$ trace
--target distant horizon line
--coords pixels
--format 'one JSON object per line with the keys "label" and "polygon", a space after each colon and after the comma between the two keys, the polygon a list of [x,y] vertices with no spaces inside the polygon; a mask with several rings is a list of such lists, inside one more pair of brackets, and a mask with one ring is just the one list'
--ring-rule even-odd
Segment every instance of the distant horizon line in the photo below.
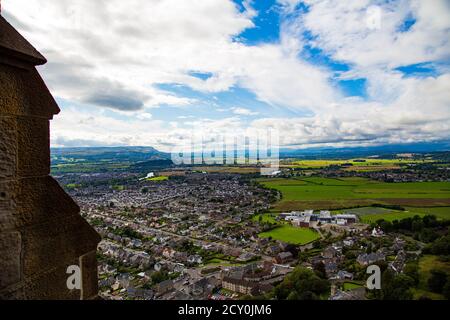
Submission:
{"label": "distant horizon line", "polygon": [[[314,150],[328,150],[361,149],[365,149],[400,148],[398,149],[407,148],[425,148],[428,150],[411,150],[410,152],[450,152],[450,140],[437,140],[437,141],[402,143],[384,143],[369,145],[328,146],[309,146],[305,147],[297,146],[279,146],[279,151],[288,152]],[[147,145],[101,145],[97,146],[52,146],[49,148],[53,150],[64,149],[107,149],[130,148],[151,148],[162,153],[170,153],[153,146]],[[398,150],[402,152],[408,152],[404,150]],[[425,147],[430,147],[429,149]]]}

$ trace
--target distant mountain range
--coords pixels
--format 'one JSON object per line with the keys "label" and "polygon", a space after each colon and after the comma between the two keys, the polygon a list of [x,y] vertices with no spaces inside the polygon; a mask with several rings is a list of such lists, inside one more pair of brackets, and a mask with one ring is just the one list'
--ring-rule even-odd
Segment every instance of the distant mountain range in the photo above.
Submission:
{"label": "distant mountain range", "polygon": [[88,161],[92,162],[97,161],[108,161],[131,162],[144,162],[154,160],[166,160],[170,159],[170,154],[168,153],[161,152],[152,147],[138,147],[130,146],[128,147],[90,147],[68,148],[52,148],[51,151],[53,163],[72,161]]}
{"label": "distant mountain range", "polygon": [[[169,153],[159,151],[152,147],[140,147],[129,146],[125,147],[91,147],[69,148],[51,148],[53,164],[68,162],[88,161],[92,162],[99,161],[108,161],[131,162],[135,163],[142,162],[142,166],[153,166],[152,162],[156,165],[167,164],[171,157]],[[373,156],[391,156],[400,153],[420,153],[441,152],[450,151],[450,141],[441,141],[437,142],[400,144],[395,144],[361,147],[354,147],[334,148],[330,147],[318,148],[292,149],[284,148],[280,149],[280,158],[349,158]]]}
{"label": "distant mountain range", "polygon": [[394,144],[360,147],[346,147],[334,148],[330,147],[297,149],[280,148],[280,158],[292,158],[296,157],[307,158],[346,158],[365,157],[378,155],[381,156],[391,155],[401,153],[425,153],[450,151],[450,141],[440,141],[436,142],[399,144]]}

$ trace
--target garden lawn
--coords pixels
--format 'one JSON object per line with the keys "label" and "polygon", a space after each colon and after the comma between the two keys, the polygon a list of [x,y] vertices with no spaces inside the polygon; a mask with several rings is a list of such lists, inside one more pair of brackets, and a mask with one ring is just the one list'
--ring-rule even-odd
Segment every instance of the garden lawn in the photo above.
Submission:
{"label": "garden lawn", "polygon": [[299,244],[301,245],[309,243],[316,240],[320,237],[318,233],[312,229],[295,227],[287,224],[282,225],[269,231],[258,234],[260,238],[266,238],[270,237],[273,239],[293,244]]}
{"label": "garden lawn", "polygon": [[343,290],[346,291],[347,291],[360,288],[364,286],[358,283],[352,282],[344,282],[343,285]]}

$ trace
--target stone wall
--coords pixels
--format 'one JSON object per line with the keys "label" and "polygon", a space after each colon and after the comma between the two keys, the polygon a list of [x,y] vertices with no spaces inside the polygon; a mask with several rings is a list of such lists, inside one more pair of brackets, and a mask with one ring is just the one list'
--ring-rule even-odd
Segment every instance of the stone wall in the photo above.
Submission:
{"label": "stone wall", "polygon": [[[97,273],[96,250],[100,237],[94,230],[80,215],[78,206],[50,175],[50,143],[49,120],[60,111],[56,103],[34,66],[46,63],[45,58],[30,45],[4,18],[0,16],[0,299],[91,299],[97,297]],[[75,265],[81,268],[82,287],[78,289],[69,290],[66,283],[69,276],[66,272],[70,265]]]}

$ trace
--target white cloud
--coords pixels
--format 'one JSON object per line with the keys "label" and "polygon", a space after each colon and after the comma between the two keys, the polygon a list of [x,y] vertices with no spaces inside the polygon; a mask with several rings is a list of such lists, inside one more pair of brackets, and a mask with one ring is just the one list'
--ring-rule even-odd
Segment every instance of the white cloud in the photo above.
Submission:
{"label": "white cloud", "polygon": [[[177,83],[189,85],[196,90],[207,92],[225,91],[238,84],[255,92],[258,98],[269,103],[297,107],[321,104],[331,91],[327,86],[327,74],[312,66],[295,58],[296,52],[285,45],[247,46],[232,41],[232,37],[253,26],[251,19],[255,14],[246,1],[247,10],[241,13],[231,0],[204,1],[194,0],[187,1],[165,0],[146,2],[134,0],[125,2],[118,0],[100,1],[78,0],[63,0],[49,3],[36,0],[16,0],[5,2],[6,15],[12,15],[24,25],[32,27],[21,30],[32,43],[45,54],[50,63],[41,71],[55,94],[63,98],[105,106],[113,100],[124,100],[121,104],[133,110],[147,106],[155,106],[163,104],[188,104],[193,102],[157,89],[151,85],[159,83]],[[212,77],[202,80],[188,74],[193,70],[213,73]],[[131,101],[125,100],[123,95],[133,97]]]}
{"label": "white cloud", "polygon": [[252,116],[258,115],[260,113],[252,111],[250,109],[239,107],[235,107],[231,109],[232,112],[237,115]]}
{"label": "white cloud", "polygon": [[[215,62],[210,57],[229,50],[232,36],[253,25],[247,13],[241,14],[233,3],[227,0],[209,1],[190,0],[186,1],[167,0],[147,2],[132,0],[126,2],[119,0],[63,0],[48,2],[33,0],[4,1],[5,16],[13,16],[15,21],[20,21],[19,29],[49,60],[48,65],[42,68],[42,72],[50,87],[55,94],[66,99],[103,106],[108,104],[113,108],[134,110],[148,106],[157,106],[163,104],[187,104],[189,100],[171,95],[152,86],[157,83],[172,82],[185,82],[187,71],[207,69]],[[225,85],[212,83],[216,90],[227,89]],[[123,100],[119,105],[111,105],[112,100]],[[220,82],[224,82],[225,75],[219,75]],[[125,101],[124,96],[128,97],[132,101]]]}
{"label": "white cloud", "polygon": [[[450,57],[449,47],[450,41],[448,34],[450,26],[450,4],[445,0],[422,1],[418,0],[405,0],[381,2],[366,0],[348,2],[328,0],[305,0],[309,7],[308,13],[295,20],[289,27],[292,31],[297,32],[310,31],[316,38],[309,42],[313,45],[326,51],[336,60],[349,62],[360,68],[376,67],[380,68],[385,67],[391,68],[423,62],[445,59]],[[367,9],[376,4],[381,10],[381,29],[370,29],[367,24]],[[414,17],[417,22],[406,32],[401,32],[401,27],[407,17]]]}
{"label": "white cloud", "polygon": [[[349,64],[352,70],[340,74],[340,79],[353,79],[366,78],[368,99],[334,98],[333,103],[313,109],[316,115],[310,119],[290,119],[287,123],[298,129],[297,139],[303,143],[321,140],[368,138],[374,143],[378,141],[389,142],[407,142],[421,140],[448,139],[450,135],[449,125],[450,115],[450,74],[447,67],[437,71],[442,73],[433,77],[406,77],[394,68],[418,63],[431,62],[448,64],[450,56],[450,4],[446,0],[377,2],[368,0],[349,2],[325,0],[307,0],[308,11],[284,22],[283,29],[286,38],[298,38],[302,46],[307,45],[320,49],[335,60]],[[378,4],[381,11],[381,29],[367,28],[367,8]],[[412,17],[417,21],[408,31],[401,30],[402,25],[408,17]],[[291,12],[300,1],[286,1],[290,3],[285,7]],[[326,120],[330,118],[334,119],[333,124]],[[305,33],[312,36],[304,37]]]}
{"label": "white cloud", "polygon": [[[37,0],[5,0],[3,6],[4,14],[50,61],[40,70],[55,96],[77,104],[99,106],[88,112],[78,112],[72,108],[65,109],[53,122],[54,145],[69,145],[71,140],[79,143],[149,145],[161,146],[175,144],[191,132],[177,122],[169,123],[157,120],[149,109],[166,105],[190,107],[199,101],[189,96],[176,95],[157,88],[160,83],[178,83],[204,93],[227,91],[237,86],[247,89],[262,101],[279,108],[308,111],[311,117],[272,118],[255,120],[250,126],[274,126],[279,128],[287,144],[400,142],[446,138],[450,137],[450,89],[449,68],[441,68],[441,76],[416,78],[404,76],[393,68],[416,63],[449,61],[450,57],[450,10],[446,1],[401,0],[396,2],[308,0],[308,12],[297,16],[293,13],[299,0],[280,0],[287,15],[283,15],[279,43],[250,46],[234,41],[233,37],[254,26],[252,19],[257,14],[248,1],[243,2],[246,10],[242,13],[231,0],[160,0],[156,1],[84,0],[41,1]],[[320,49],[332,58],[350,64],[351,70],[339,75],[341,79],[367,78],[368,99],[345,97],[329,80],[335,75],[331,70],[304,60],[299,55],[306,44]],[[177,118],[187,126],[210,126],[214,132],[227,129],[240,130],[247,125],[239,116],[263,114],[257,110],[238,107],[231,110],[237,116],[218,120]],[[366,23],[366,8],[378,3],[382,11],[381,30],[371,30]],[[399,27],[410,14],[417,22],[406,32],[400,32]],[[117,109],[122,119],[105,116],[102,107]],[[206,81],[192,76],[191,71],[212,74]],[[217,101],[214,112],[230,110]],[[304,31],[314,35],[313,39],[304,38]]]}

